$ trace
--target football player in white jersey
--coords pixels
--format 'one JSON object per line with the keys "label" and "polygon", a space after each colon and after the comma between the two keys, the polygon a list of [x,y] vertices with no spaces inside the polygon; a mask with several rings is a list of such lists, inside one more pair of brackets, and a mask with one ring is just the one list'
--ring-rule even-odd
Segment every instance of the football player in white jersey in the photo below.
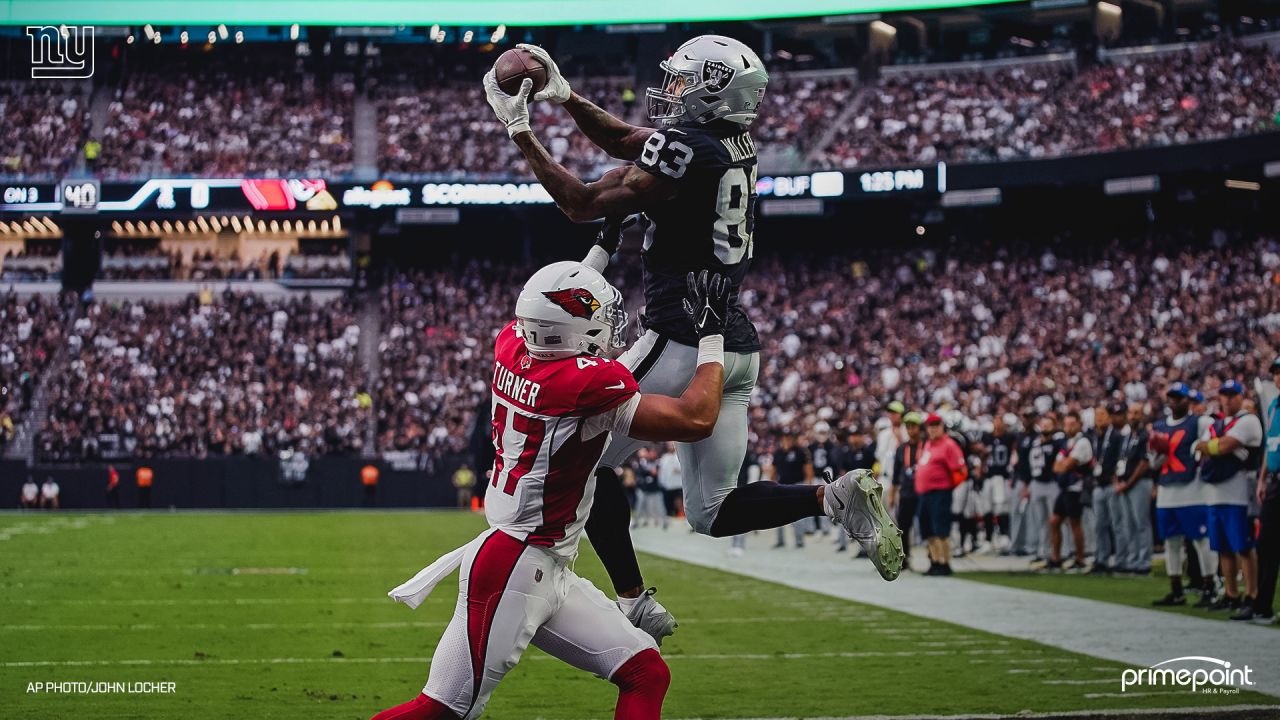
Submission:
{"label": "football player in white jersey", "polygon": [[724,363],[723,332],[730,285],[719,276],[689,277],[685,311],[698,340],[696,372],[679,398],[640,392],[629,368],[604,356],[625,344],[626,315],[620,293],[592,268],[575,262],[558,262],[539,270],[525,285],[516,303],[515,318],[496,337],[491,407],[495,456],[485,509],[490,528],[473,541],[441,558],[389,594],[416,609],[443,577],[461,567],[456,609],[433,656],[427,683],[418,698],[375,715],[375,720],[469,720],[480,715],[496,685],[515,665],[530,643],[574,666],[616,683],[620,690],[614,717],[619,720],[657,720],[670,677],[653,638],[633,625],[615,604],[570,569],[593,501],[594,470],[610,433],[650,441],[697,441],[711,434],[721,403]]}

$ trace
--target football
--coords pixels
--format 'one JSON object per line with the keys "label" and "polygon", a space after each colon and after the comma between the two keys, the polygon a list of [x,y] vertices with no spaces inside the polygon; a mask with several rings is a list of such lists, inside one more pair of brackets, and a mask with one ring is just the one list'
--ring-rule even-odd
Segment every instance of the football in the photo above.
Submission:
{"label": "football", "polygon": [[547,71],[545,65],[536,57],[523,49],[515,48],[502,53],[494,64],[494,73],[500,88],[509,95],[516,95],[519,91],[524,78],[530,78],[533,82],[530,94],[536,93],[543,89],[547,82]]}

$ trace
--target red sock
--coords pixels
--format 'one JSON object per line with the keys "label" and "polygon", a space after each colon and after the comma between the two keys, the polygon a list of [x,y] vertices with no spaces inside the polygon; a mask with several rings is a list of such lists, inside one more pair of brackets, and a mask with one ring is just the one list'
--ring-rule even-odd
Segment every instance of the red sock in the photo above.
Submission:
{"label": "red sock", "polygon": [[657,650],[649,649],[637,654],[621,666],[609,680],[619,686],[620,692],[615,711],[615,720],[658,720],[661,715],[661,707],[670,682],[670,671]]}
{"label": "red sock", "polygon": [[413,700],[380,712],[371,719],[373,720],[458,720],[458,716],[449,708],[438,701],[424,694],[421,694]]}

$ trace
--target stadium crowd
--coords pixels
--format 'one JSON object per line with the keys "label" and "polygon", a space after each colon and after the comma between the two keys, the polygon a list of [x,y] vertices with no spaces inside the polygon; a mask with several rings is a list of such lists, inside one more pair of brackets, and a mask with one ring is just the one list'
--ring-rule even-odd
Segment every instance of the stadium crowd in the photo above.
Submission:
{"label": "stadium crowd", "polygon": [[47,82],[0,82],[0,174],[14,178],[60,177],[73,168],[88,125],[88,109],[83,87],[79,84],[56,80]]}
{"label": "stadium crowd", "polygon": [[355,354],[360,332],[351,305],[341,300],[322,305],[309,299],[275,301],[227,292],[220,296],[191,297],[178,305],[147,302],[92,303],[85,306],[67,333],[67,357],[49,391],[49,418],[36,439],[38,455],[46,460],[100,458],[116,454],[137,456],[251,454],[292,450],[312,455],[355,453],[363,448],[371,404]]}
{"label": "stadium crowd", "polygon": [[848,118],[814,157],[820,165],[839,168],[937,161],[976,162],[1057,156],[1210,140],[1276,129],[1280,110],[1280,61],[1270,47],[1221,42],[1186,50],[1076,68],[1069,64],[1029,66],[991,71],[970,71],[931,75],[894,75],[859,90]]}
{"label": "stadium crowd", "polygon": [[[476,80],[383,85],[377,99],[380,144],[380,168],[385,174],[436,175],[446,178],[500,179],[524,173],[521,155],[512,143],[492,141],[503,132],[484,99],[483,91]],[[594,178],[618,164],[579,133],[568,114],[548,103],[536,103],[530,106],[540,137],[554,158],[576,173]],[[620,79],[592,79],[579,82],[579,92],[613,114],[639,122],[635,116],[636,94],[631,82]]]}
{"label": "stadium crowd", "polygon": [[101,139],[101,152],[94,169],[107,178],[184,174],[207,176],[288,176],[335,177],[352,171],[353,100],[354,84],[342,75],[325,82],[311,74],[258,67],[246,70],[235,65],[212,63],[153,69],[132,74],[115,92]]}
{"label": "stadium crowd", "polygon": [[[1200,141],[1277,129],[1280,101],[1280,62],[1268,45],[1222,40],[1188,49],[1089,63],[1029,64],[995,70],[888,72],[879,81],[859,82],[852,73],[832,75],[775,73],[754,131],[763,158],[792,157],[806,165],[839,168],[945,161],[972,162],[1044,157]],[[348,74],[325,79],[303,70],[244,70],[230,60],[207,59],[132,72],[115,90],[101,138],[87,138],[102,147],[89,168],[109,179],[152,174],[342,176],[352,171],[356,89]],[[376,107],[379,169],[383,174],[485,179],[525,175],[525,166],[513,144],[493,141],[502,135],[471,73],[440,71],[415,75],[393,66],[375,73],[367,91]],[[74,89],[10,83],[0,86],[0,116],[5,120],[0,172],[15,176],[59,176],[75,166],[88,132],[87,103]],[[554,157],[582,176],[595,177],[616,164],[577,132],[567,114],[546,103],[533,105],[533,124]],[[644,124],[643,88],[630,77],[574,79],[576,90],[620,117]]]}
{"label": "stadium crowd", "polygon": [[0,452],[14,437],[17,425],[29,410],[41,374],[63,337],[62,311],[58,298],[33,297],[21,299],[11,290],[0,299]]}

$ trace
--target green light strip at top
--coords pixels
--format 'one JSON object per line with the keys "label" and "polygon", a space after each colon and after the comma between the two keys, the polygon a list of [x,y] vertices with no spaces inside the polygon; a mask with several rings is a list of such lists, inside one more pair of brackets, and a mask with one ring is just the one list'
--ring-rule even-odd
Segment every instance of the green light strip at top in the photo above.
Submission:
{"label": "green light strip at top", "polygon": [[217,2],[158,0],[0,0],[0,24],[14,25],[45,24],[135,25],[146,23],[165,25],[213,24],[276,25],[297,23],[305,25],[489,25],[504,24],[522,26],[670,22],[761,19],[936,9],[1010,2],[1006,0],[649,0],[625,3],[619,0],[221,0]]}

